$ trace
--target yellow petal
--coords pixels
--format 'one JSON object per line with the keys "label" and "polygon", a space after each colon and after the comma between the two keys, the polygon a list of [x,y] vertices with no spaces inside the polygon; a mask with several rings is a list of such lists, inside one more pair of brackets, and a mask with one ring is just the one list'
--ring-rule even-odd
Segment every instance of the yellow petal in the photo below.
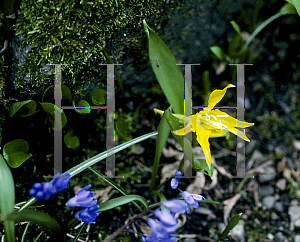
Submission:
{"label": "yellow petal", "polygon": [[231,126],[229,126],[227,130],[243,139],[246,141],[250,142],[250,141],[244,133],[237,129]]}
{"label": "yellow petal", "polygon": [[208,108],[210,108],[210,109],[216,105],[216,104],[220,102],[220,101],[224,96],[228,88],[233,87],[234,87],[236,86],[232,84],[228,84],[224,89],[220,90],[214,90],[210,95],[208,103]]}
{"label": "yellow petal", "polygon": [[191,118],[190,116],[188,124],[183,128],[172,132],[175,134],[178,135],[184,135],[192,131],[193,131],[192,128],[192,123]]}
{"label": "yellow petal", "polygon": [[[222,123],[226,124],[224,125],[228,124],[235,127],[244,128],[249,127],[254,125],[254,123],[243,122],[236,119],[232,117],[226,113],[216,109],[210,111],[210,114],[214,115],[217,119],[220,119]],[[227,117],[224,117],[225,116]]]}
{"label": "yellow petal", "polygon": [[154,108],[153,110],[155,113],[155,114],[159,113],[157,114],[163,115],[164,111]]}
{"label": "yellow petal", "polygon": [[210,138],[211,137],[217,137],[226,135],[224,131],[225,130],[219,130],[213,129],[215,130],[211,130]]}
{"label": "yellow petal", "polygon": [[202,148],[206,159],[206,162],[210,169],[211,165],[211,155],[209,141],[208,142],[211,132],[211,131],[205,129],[200,126],[197,125],[196,130],[196,132],[197,140]]}

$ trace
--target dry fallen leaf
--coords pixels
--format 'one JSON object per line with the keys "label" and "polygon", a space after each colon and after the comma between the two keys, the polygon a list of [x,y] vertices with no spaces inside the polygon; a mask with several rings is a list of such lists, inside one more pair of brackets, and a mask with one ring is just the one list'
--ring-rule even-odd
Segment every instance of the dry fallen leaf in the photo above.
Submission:
{"label": "dry fallen leaf", "polygon": [[202,189],[206,190],[210,190],[216,186],[218,182],[217,175],[218,175],[218,171],[215,169],[214,169],[212,178],[212,182],[210,183],[211,184],[206,186]]}
{"label": "dry fallen leaf", "polygon": [[282,178],[283,179],[279,179],[276,183],[276,187],[280,189],[281,190],[285,190],[286,186],[286,179]]}
{"label": "dry fallen leaf", "polygon": [[189,193],[196,194],[201,194],[203,189],[205,185],[205,175],[203,173],[199,172],[197,172],[196,175],[197,176],[194,180],[186,189]]}
{"label": "dry fallen leaf", "polygon": [[223,202],[224,206],[223,211],[224,215],[223,220],[224,218],[224,223],[227,224],[228,222],[228,218],[233,207],[237,202],[240,199],[241,195],[242,194],[236,194],[235,196],[231,198],[224,201]]}

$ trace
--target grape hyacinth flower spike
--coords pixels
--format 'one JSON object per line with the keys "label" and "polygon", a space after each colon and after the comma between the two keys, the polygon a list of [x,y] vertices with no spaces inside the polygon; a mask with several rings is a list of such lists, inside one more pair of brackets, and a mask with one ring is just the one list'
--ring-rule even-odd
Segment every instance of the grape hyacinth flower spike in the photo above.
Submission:
{"label": "grape hyacinth flower spike", "polygon": [[50,197],[50,196],[55,194],[67,188],[70,181],[71,177],[70,173],[66,173],[62,175],[58,173],[54,175],[52,182],[53,183],[47,182],[43,183],[45,184],[35,183],[29,191],[29,195],[36,198],[38,200],[43,200],[47,201]]}

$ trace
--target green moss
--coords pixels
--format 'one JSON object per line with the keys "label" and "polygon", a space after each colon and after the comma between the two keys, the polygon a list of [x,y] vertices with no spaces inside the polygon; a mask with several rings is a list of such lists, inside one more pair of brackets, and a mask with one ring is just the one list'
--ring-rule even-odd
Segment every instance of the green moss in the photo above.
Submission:
{"label": "green moss", "polygon": [[[106,39],[110,38],[113,33],[129,25],[135,27],[140,24],[142,19],[146,17],[154,14],[161,1],[157,0],[146,0],[140,1],[137,5],[136,1],[114,0],[77,1],[71,0],[52,0],[46,1],[22,0],[21,10],[15,28],[16,32],[24,37],[22,44],[22,48],[30,45],[31,49],[26,59],[17,74],[17,87],[22,88],[24,84],[20,81],[28,78],[33,88],[34,87],[53,85],[54,76],[49,73],[46,75],[41,72],[47,64],[51,64],[64,63],[69,65],[63,67],[63,84],[73,83],[75,89],[87,87],[91,81],[95,82],[99,82],[106,72],[106,68],[99,66],[100,63],[107,63],[101,50],[106,44]],[[54,74],[54,66],[52,65],[49,70]]]}

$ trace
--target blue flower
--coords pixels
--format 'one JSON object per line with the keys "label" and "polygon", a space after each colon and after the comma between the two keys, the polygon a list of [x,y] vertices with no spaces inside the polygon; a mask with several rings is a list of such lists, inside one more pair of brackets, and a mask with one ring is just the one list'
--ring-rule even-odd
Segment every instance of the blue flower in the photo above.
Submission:
{"label": "blue flower", "polygon": [[46,181],[43,185],[39,183],[35,183],[29,191],[29,195],[36,198],[38,200],[43,200],[47,201],[50,197],[50,196],[55,194],[62,190],[66,189],[70,181],[71,177],[70,173],[65,173],[67,174],[62,175],[58,173],[54,175],[52,182],[52,184]]}
{"label": "blue flower", "polygon": [[36,198],[38,200],[43,200],[47,201],[50,197],[52,195],[51,190],[51,184],[49,182],[45,182],[43,185],[39,183],[35,183],[29,191],[29,195]]}
{"label": "blue flower", "polygon": [[56,173],[53,178],[52,183],[51,190],[52,194],[55,194],[62,190],[66,189],[70,181],[71,177],[70,173],[66,173],[62,175],[63,174],[57,173]]}
{"label": "blue flower", "polygon": [[69,199],[65,205],[68,207],[77,207],[75,206],[82,207],[90,207],[94,206],[97,202],[97,199],[93,200],[94,193],[90,191],[86,191],[93,185],[89,184],[81,189],[73,198]]}
{"label": "blue flower", "polygon": [[177,179],[175,178],[174,177],[171,181],[170,186],[171,184],[172,189],[176,189],[177,188],[179,183]]}
{"label": "blue flower", "polygon": [[181,171],[176,171],[175,174],[175,178],[177,178],[179,180],[180,179],[182,175]]}
{"label": "blue flower", "polygon": [[156,241],[173,242],[178,241],[178,238],[176,237],[171,236],[171,233],[175,232],[177,223],[176,219],[174,218],[174,214],[177,213],[183,213],[185,210],[187,205],[184,201],[178,200],[170,200],[172,201],[168,201],[162,202],[162,206],[168,209],[171,213],[166,212],[158,209],[154,211],[154,215],[159,219],[159,222],[151,218],[150,217],[147,221],[148,225],[151,229],[151,231],[150,235],[146,234],[143,234],[142,239],[143,242],[158,242]]}
{"label": "blue flower", "polygon": [[[197,201],[205,200],[205,199],[202,195],[194,194],[190,194],[189,192],[185,191],[181,193],[181,195],[187,204],[193,206],[191,207],[197,208],[199,207],[199,203]],[[190,209],[188,205],[185,212],[190,213]]]}
{"label": "blue flower", "polygon": [[172,179],[170,184],[172,188],[172,189],[176,189],[177,188],[179,183],[178,181],[181,177],[182,175],[181,171],[176,171],[175,174],[175,178]]}
{"label": "blue flower", "polygon": [[169,200],[171,201],[166,201],[162,202],[162,204],[161,205],[166,208],[172,213],[174,214],[178,213],[182,213],[186,211],[186,207],[188,206],[185,201],[179,200]]}
{"label": "blue flower", "polygon": [[80,211],[75,214],[75,217],[76,219],[85,223],[93,224],[97,223],[94,220],[98,217],[99,213],[98,215],[97,210],[101,207],[98,205],[92,205],[94,206],[84,208],[80,210]]}

